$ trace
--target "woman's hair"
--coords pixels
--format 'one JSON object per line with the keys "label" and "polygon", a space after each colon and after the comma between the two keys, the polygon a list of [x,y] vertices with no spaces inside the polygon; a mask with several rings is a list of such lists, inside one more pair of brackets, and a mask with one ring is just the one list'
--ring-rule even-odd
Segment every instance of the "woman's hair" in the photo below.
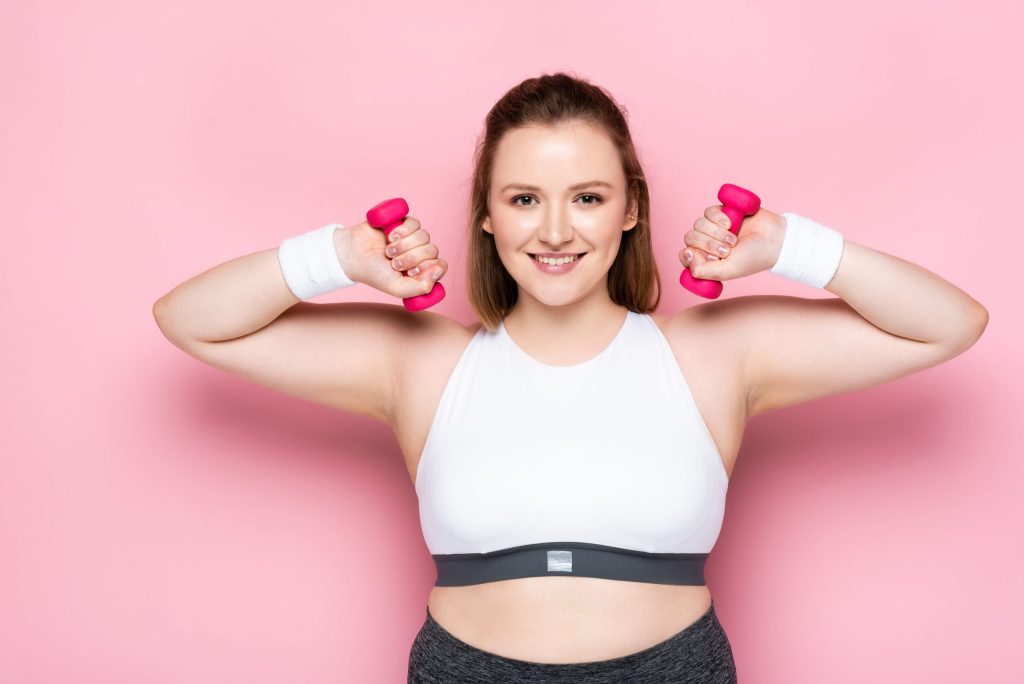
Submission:
{"label": "woman's hair", "polygon": [[494,242],[494,236],[483,229],[482,224],[489,214],[488,199],[496,151],[503,136],[511,130],[534,125],[555,125],[572,122],[583,122],[605,132],[618,150],[627,182],[627,210],[634,195],[637,199],[637,225],[623,233],[619,251],[609,270],[607,284],[610,300],[637,313],[648,313],[655,310],[660,300],[660,280],[653,253],[650,223],[650,198],[646,179],[626,122],[626,109],[619,106],[605,89],[563,72],[526,79],[505,93],[487,114],[485,131],[475,151],[468,228],[467,276],[470,303],[488,330],[494,330],[513,307],[518,297],[518,285],[501,261]]}

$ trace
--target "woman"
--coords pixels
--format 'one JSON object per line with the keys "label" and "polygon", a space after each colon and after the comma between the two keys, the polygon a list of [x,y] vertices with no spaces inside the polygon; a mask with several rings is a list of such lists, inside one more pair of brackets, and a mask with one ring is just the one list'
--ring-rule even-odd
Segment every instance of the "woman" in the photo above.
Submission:
{"label": "woman", "polygon": [[761,210],[745,219],[737,241],[719,204],[709,207],[685,235],[679,261],[696,277],[729,280],[768,269],[838,295],[824,300],[762,295],[709,301],[673,314],[653,314],[661,294],[651,243],[649,190],[622,111],[606,90],[563,72],[526,80],[505,94],[489,113],[476,160],[469,219],[468,296],[482,322],[465,326],[433,311],[408,312],[399,304],[313,304],[300,300],[360,282],[400,298],[426,293],[448,268],[421,222],[410,216],[388,236],[364,222],[347,228],[335,223],[283,241],[279,247],[231,260],[182,283],[155,304],[154,315],[169,341],[209,364],[292,395],[386,421],[395,431],[420,502],[421,525],[439,572],[409,658],[409,682],[735,682],[733,654],[703,578],[703,564],[721,528],[725,494],[747,420],[761,412],[887,381],[950,359],[974,344],[987,324],[987,312],[975,299],[920,266],[842,239],[838,232],[797,215]]}

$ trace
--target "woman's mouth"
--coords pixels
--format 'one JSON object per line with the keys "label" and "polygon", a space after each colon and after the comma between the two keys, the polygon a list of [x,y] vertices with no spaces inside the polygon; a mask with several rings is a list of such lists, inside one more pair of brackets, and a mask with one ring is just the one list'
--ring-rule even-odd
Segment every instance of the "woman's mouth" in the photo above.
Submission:
{"label": "woman's mouth", "polygon": [[530,254],[531,260],[537,267],[543,273],[555,275],[567,273],[573,270],[578,263],[588,253],[583,253],[575,255],[567,261],[566,258],[554,259],[548,259],[546,258],[542,261],[540,257]]}

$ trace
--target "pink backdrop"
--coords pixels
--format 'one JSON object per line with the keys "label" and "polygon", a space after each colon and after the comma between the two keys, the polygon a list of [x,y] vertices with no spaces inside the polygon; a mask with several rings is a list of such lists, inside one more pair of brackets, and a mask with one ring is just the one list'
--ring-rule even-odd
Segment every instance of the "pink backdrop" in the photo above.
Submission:
{"label": "pink backdrop", "polygon": [[[1022,572],[1021,445],[1020,356],[1010,334],[1021,325],[1020,299],[1008,284],[1020,276],[1012,202],[1021,195],[1021,65],[1011,60],[1022,12],[1011,2],[577,2],[470,3],[449,1],[417,4],[335,2],[9,3],[0,13],[4,256],[3,433],[0,497],[0,682],[400,682],[412,640],[422,621],[435,570],[419,532],[415,495],[389,427],[269,391],[205,366],[167,343],[151,318],[151,304],[176,284],[207,268],[334,220],[351,225],[383,197],[405,196],[451,265],[440,312],[469,323],[461,242],[472,150],[486,111],[507,88],[532,75],[566,69],[606,87],[625,105],[652,185],[655,238],[664,287],[660,313],[699,303],[677,284],[682,237],[725,181],[752,188],[772,212],[795,211],[842,230],[848,239],[909,259],[952,280],[988,307],[992,321],[978,345],[946,364],[889,384],[761,415],[750,423],[731,487],[724,531],[708,565],[708,580],[744,682],[1021,682]],[[725,297],[765,293],[832,296],[764,273],[727,284]],[[362,284],[317,301],[393,301]]]}

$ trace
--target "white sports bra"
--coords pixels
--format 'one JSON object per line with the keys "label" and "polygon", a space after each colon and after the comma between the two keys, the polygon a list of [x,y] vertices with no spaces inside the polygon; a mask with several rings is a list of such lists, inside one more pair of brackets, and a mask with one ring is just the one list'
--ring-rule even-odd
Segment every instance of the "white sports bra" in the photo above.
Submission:
{"label": "white sports bra", "polygon": [[417,468],[415,484],[424,539],[438,568],[436,586],[457,586],[531,576],[578,575],[630,581],[704,585],[703,563],[720,535],[729,481],[720,454],[696,405],[670,345],[651,316],[628,311],[624,324],[612,342],[598,356],[571,366],[551,366],[531,357],[512,340],[502,323],[493,333],[482,326],[462,353],[442,393]]}

